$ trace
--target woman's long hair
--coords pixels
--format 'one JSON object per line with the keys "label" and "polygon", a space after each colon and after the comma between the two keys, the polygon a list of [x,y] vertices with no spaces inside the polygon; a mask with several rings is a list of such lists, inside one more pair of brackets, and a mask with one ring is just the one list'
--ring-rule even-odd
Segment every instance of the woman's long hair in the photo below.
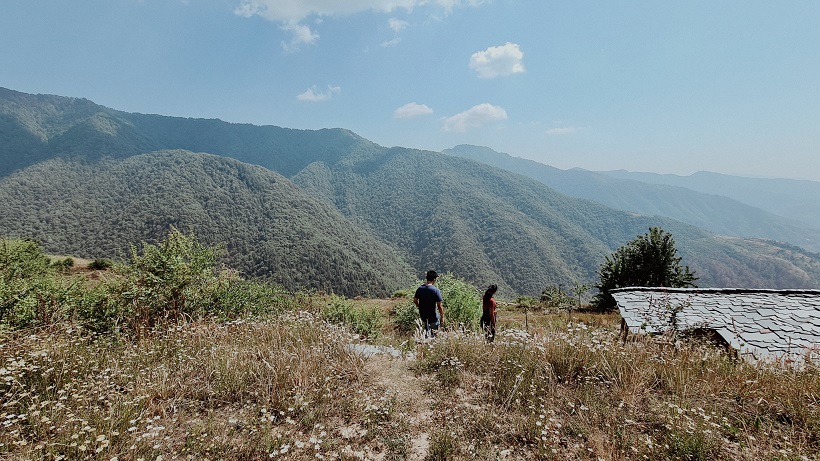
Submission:
{"label": "woman's long hair", "polygon": [[489,304],[490,300],[496,292],[498,288],[496,284],[491,284],[486,290],[483,296],[483,304],[485,305]]}

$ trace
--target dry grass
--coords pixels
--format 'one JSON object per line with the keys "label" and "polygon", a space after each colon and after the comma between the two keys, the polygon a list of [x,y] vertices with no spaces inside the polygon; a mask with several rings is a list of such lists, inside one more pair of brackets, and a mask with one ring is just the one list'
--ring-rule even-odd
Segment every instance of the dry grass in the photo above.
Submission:
{"label": "dry grass", "polygon": [[[346,346],[355,340],[350,334],[307,313],[294,313],[275,319],[219,323],[208,321],[179,325],[132,342],[94,336],[68,325],[37,331],[5,332],[0,337],[0,459],[168,460],[173,459],[350,459],[575,459],[588,460],[665,459],[790,460],[817,459],[820,454],[820,374],[815,367],[788,370],[738,363],[717,350],[701,344],[672,345],[643,337],[619,341],[616,316],[528,314],[529,334],[515,312],[501,311],[500,333],[494,344],[485,344],[482,336],[447,332],[428,345],[416,346],[416,361],[356,355]],[[397,344],[410,338],[391,338]]]}

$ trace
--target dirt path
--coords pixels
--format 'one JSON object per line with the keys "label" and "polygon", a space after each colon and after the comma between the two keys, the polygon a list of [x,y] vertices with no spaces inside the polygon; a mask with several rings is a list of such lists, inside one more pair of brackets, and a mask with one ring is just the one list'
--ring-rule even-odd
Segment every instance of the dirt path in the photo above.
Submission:
{"label": "dirt path", "polygon": [[408,367],[413,363],[412,359],[395,358],[385,354],[377,354],[368,358],[365,366],[366,370],[377,384],[396,396],[398,407],[411,411],[405,416],[410,427],[411,440],[407,460],[412,461],[423,461],[428,454],[430,436],[428,429],[432,423],[432,410],[433,401],[425,392],[426,378],[420,378]]}

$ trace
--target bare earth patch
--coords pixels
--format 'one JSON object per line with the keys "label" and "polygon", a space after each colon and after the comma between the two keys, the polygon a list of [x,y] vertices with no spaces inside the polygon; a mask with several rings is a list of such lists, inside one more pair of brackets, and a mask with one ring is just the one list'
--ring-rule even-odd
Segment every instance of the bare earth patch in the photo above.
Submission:
{"label": "bare earth patch", "polygon": [[391,357],[384,354],[377,354],[368,359],[364,370],[373,379],[374,383],[394,395],[400,408],[407,409],[407,421],[409,425],[411,437],[411,444],[407,459],[411,461],[422,461],[428,454],[430,437],[428,430],[432,423],[432,408],[434,401],[425,392],[426,383],[429,379],[425,377],[417,377],[409,367],[411,360]]}

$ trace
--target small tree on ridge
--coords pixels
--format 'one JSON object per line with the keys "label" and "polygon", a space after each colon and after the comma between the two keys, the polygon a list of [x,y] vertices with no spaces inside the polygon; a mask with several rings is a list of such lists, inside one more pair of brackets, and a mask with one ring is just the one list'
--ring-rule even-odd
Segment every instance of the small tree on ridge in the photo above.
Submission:
{"label": "small tree on ridge", "polygon": [[680,264],[682,258],[678,256],[673,236],[659,227],[652,227],[647,234],[639,236],[617,249],[615,253],[607,257],[598,272],[600,280],[596,287],[600,292],[592,302],[600,309],[610,309],[616,306],[615,300],[608,292],[613,289],[632,286],[651,287],[695,287],[696,276],[687,266],[683,267]]}

